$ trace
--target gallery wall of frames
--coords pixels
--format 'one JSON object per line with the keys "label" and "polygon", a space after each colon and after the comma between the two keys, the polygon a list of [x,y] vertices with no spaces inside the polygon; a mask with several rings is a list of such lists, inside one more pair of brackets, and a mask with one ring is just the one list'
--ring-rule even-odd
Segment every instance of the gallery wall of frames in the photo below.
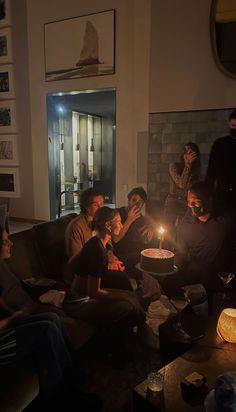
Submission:
{"label": "gallery wall of frames", "polygon": [[12,50],[12,32],[11,9],[11,4],[10,0],[0,0],[0,197],[20,197],[19,174],[18,141],[16,111],[16,100],[14,84],[14,58]]}

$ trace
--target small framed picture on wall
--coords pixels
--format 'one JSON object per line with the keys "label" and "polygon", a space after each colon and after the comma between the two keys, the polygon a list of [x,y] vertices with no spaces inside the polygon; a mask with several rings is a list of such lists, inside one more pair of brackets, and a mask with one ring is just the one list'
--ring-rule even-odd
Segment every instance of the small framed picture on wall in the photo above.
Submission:
{"label": "small framed picture on wall", "polygon": [[0,134],[3,133],[15,133],[16,131],[16,118],[15,101],[9,101],[11,100],[7,101],[0,101]]}
{"label": "small framed picture on wall", "polygon": [[14,81],[13,66],[12,64],[8,65],[0,65],[0,100],[10,99],[15,97],[14,85]]}
{"label": "small framed picture on wall", "polygon": [[4,29],[0,29],[0,64],[11,63],[13,62],[12,55],[12,48],[11,33],[11,29],[9,28],[2,28]]}
{"label": "small framed picture on wall", "polygon": [[0,197],[20,197],[19,174],[19,169],[17,168],[0,168]]}
{"label": "small framed picture on wall", "polygon": [[10,4],[10,0],[0,0],[0,27],[6,27],[10,25],[11,25],[11,15]]}
{"label": "small framed picture on wall", "polygon": [[19,163],[18,158],[17,141],[17,137],[16,135],[12,135],[8,134],[10,135],[0,135],[0,166],[17,166]]}

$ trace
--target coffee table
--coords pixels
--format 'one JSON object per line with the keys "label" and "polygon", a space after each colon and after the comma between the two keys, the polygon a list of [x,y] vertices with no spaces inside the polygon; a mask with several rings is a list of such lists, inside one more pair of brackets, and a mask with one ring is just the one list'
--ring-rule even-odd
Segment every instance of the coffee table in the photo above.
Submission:
{"label": "coffee table", "polygon": [[[209,390],[213,389],[215,384],[215,380],[217,376],[228,371],[233,370],[236,363],[236,351],[223,350],[216,348],[204,347],[197,345],[160,370],[164,375],[164,390],[165,412],[204,412],[204,399]],[[182,394],[180,384],[181,381],[192,372],[197,372],[206,377],[206,388],[199,395],[187,397]],[[145,380],[136,386],[133,391],[133,412],[148,411],[154,410],[148,403],[146,399],[146,391],[147,381]]]}

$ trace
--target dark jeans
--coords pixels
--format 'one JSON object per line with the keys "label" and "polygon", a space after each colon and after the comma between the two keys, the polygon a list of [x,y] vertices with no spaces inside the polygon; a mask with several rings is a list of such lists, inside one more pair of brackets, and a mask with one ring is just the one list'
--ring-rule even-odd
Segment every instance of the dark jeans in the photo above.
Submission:
{"label": "dark jeans", "polygon": [[72,348],[63,323],[57,315],[53,313],[43,313],[31,315],[14,323],[12,329],[16,330],[16,357],[19,361],[27,357],[32,357],[38,369],[40,388],[45,389],[53,385],[57,385],[62,380],[65,369],[70,367],[72,363]]}
{"label": "dark jeans", "polygon": [[132,305],[127,301],[123,300],[105,301],[93,299],[89,299],[88,301],[69,303],[64,303],[64,308],[65,312],[72,316],[85,321],[98,327],[99,328],[105,328],[109,327],[114,328],[118,327],[119,324],[121,328],[128,325],[132,326],[137,324],[142,316],[142,313],[135,313]]}

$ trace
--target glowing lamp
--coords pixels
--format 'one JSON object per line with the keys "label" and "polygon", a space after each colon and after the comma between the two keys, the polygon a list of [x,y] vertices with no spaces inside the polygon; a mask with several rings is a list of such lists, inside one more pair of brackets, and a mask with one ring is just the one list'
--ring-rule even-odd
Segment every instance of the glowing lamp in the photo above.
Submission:
{"label": "glowing lamp", "polygon": [[217,327],[217,333],[220,337],[222,339],[227,342],[234,343],[236,343],[236,309],[231,308],[227,308],[222,311],[218,320]]}
{"label": "glowing lamp", "polygon": [[159,249],[163,249],[162,248],[164,237],[165,230],[161,225],[158,230],[159,237],[160,241],[159,244]]}

